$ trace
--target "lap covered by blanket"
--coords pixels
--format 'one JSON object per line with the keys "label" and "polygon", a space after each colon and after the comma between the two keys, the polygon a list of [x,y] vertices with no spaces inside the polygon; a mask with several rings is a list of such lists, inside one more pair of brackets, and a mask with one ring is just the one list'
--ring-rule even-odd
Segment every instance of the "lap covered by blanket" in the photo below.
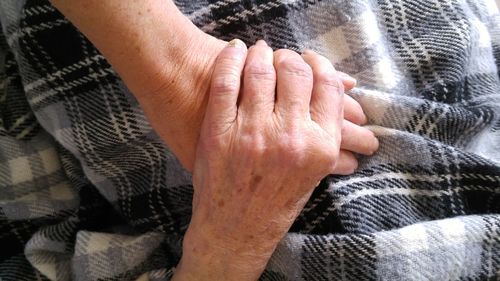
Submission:
{"label": "lap covered by blanket", "polygon": [[[338,69],[351,74],[358,79],[358,88],[350,93],[363,107],[369,119],[369,125],[380,139],[380,149],[374,156],[361,158],[359,171],[350,176],[329,176],[323,180],[286,236],[280,243],[260,280],[500,280],[500,16],[494,0],[303,0],[275,1],[179,0],[176,5],[204,31],[223,39],[241,38],[249,44],[263,38],[274,48],[313,49],[328,57]],[[0,280],[168,280],[180,257],[182,236],[190,219],[192,192],[190,176],[152,130],[137,102],[101,54],[57,11],[45,0],[1,0],[0,9]]]}

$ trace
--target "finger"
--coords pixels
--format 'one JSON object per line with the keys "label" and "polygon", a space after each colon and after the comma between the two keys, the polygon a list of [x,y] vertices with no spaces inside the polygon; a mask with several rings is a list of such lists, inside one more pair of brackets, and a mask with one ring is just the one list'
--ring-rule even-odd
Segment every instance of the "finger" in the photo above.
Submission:
{"label": "finger", "polygon": [[353,173],[357,168],[358,166],[358,162],[356,158],[353,153],[345,150],[340,150],[339,159],[338,157],[337,163],[333,172],[333,174],[338,175],[349,175]]}
{"label": "finger", "polygon": [[245,61],[247,52],[245,44],[240,40],[235,39],[230,42],[221,52],[217,58],[214,67],[211,84],[209,100],[208,101],[207,110],[205,118],[210,122],[212,129],[224,131],[227,130],[227,126],[233,122],[236,118],[237,112],[237,103],[240,87],[241,75]]}
{"label": "finger", "polygon": [[259,40],[256,44],[249,49],[244,69],[243,90],[240,96],[239,110],[250,117],[248,119],[255,120],[264,117],[273,112],[274,106],[274,101],[276,85],[276,75],[273,63],[273,51],[263,40]]}
{"label": "finger", "polygon": [[355,124],[359,125],[363,125],[367,123],[367,118],[363,111],[363,110],[360,104],[350,96],[348,95],[344,95],[344,119],[348,120]]}
{"label": "finger", "polygon": [[309,108],[313,83],[313,78],[312,71],[309,65],[304,61],[300,55],[293,51],[283,49],[275,52],[274,55],[274,64],[277,75],[277,89],[275,107],[275,112],[277,112],[287,120],[292,120],[297,117],[309,118]]}
{"label": "finger", "polygon": [[363,127],[357,125],[346,120],[343,121],[342,134],[341,149],[347,150],[361,154],[366,155],[371,155],[378,149],[379,143],[373,132]]}
{"label": "finger", "polygon": [[357,84],[357,80],[351,76],[343,72],[339,71],[337,71],[338,75],[342,81],[344,86],[345,91],[348,91],[354,88]]}
{"label": "finger", "polygon": [[313,72],[314,82],[310,106],[311,118],[330,134],[332,136],[339,136],[343,118],[343,102],[344,92],[342,83],[337,74],[335,69],[328,59],[311,51],[306,51],[302,56],[307,63],[311,66]]}
{"label": "finger", "polygon": [[[351,97],[345,94],[344,99],[344,118],[356,124],[361,125],[365,124],[368,121],[361,107],[358,102]],[[349,75],[345,73],[340,71],[336,71],[337,75],[340,79],[344,87],[344,92],[352,89],[357,85],[357,80]],[[318,56],[320,55],[310,50],[306,50],[303,55],[304,59],[309,63],[310,57],[315,55]],[[330,62],[326,62],[327,59],[325,57],[324,62],[325,64]]]}

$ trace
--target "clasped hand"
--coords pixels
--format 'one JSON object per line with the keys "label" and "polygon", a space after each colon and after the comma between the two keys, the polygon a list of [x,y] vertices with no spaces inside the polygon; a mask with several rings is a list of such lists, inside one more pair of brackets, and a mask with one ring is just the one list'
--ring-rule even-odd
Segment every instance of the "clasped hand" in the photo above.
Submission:
{"label": "clasped hand", "polygon": [[[332,64],[325,58],[310,51],[305,52],[302,56],[290,50],[279,50],[275,52],[262,41],[249,49],[240,41],[234,39],[220,54],[215,63],[208,102],[197,149],[193,174],[194,194],[192,219],[184,240],[182,260],[178,267],[177,280],[219,280],[256,280],[263,270],[275,248],[304,206],[318,182],[327,175],[337,171],[339,166],[344,170],[354,170],[357,162],[348,155],[342,156],[340,151],[342,140],[341,134],[344,120],[344,91],[342,82]],[[365,147],[368,152],[376,150],[377,141],[371,133],[360,127],[361,132],[367,135]]]}

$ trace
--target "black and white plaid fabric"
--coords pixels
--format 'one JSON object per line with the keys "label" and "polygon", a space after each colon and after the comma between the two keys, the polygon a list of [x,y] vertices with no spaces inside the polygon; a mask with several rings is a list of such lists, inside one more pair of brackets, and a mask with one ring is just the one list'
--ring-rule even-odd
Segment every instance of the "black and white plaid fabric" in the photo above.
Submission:
{"label": "black and white plaid fabric", "polygon": [[[500,280],[500,15],[493,0],[198,0],[178,0],[177,5],[204,31],[224,39],[240,38],[250,44],[264,38],[275,48],[315,49],[333,61],[337,68],[354,75],[359,80],[359,88],[350,93],[362,104],[382,145],[376,155],[361,159],[359,172],[347,177],[331,176],[322,181],[289,233],[280,243],[260,280],[388,280],[392,281]],[[58,12],[45,0],[0,0],[0,251],[0,280],[168,280],[180,256],[182,236],[189,222],[192,191],[190,177],[151,129],[136,101],[98,51]]]}

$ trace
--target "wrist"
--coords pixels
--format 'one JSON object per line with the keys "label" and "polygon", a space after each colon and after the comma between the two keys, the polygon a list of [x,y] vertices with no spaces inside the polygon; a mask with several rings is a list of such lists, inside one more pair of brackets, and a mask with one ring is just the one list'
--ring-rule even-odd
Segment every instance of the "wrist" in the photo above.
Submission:
{"label": "wrist", "polygon": [[[216,58],[225,45],[225,42],[207,34],[198,29],[189,21],[190,27],[182,31],[175,39],[175,44],[170,45],[158,56],[151,58],[152,64],[150,68],[153,74],[150,78],[148,87],[143,87],[135,94],[141,97],[147,98],[158,94],[181,93],[204,93],[203,97],[207,96],[210,83],[211,75]],[[178,98],[186,99],[185,95]],[[178,96],[173,96],[170,98],[175,98]],[[166,42],[162,44],[170,44]]]}
{"label": "wrist", "polygon": [[249,259],[243,259],[239,256],[235,256],[227,253],[219,252],[208,253],[188,252],[184,249],[182,257],[176,268],[173,280],[175,281],[190,280],[223,281],[227,280],[254,281],[258,279],[264,268],[262,267],[253,265],[255,262]]}
{"label": "wrist", "polygon": [[[159,123],[163,120],[169,120],[170,126],[153,127],[175,154],[181,163],[186,169],[191,170],[194,163],[196,149],[203,117],[208,100],[208,93],[210,86],[210,81],[215,61],[219,53],[227,43],[223,41],[204,33],[197,28],[185,33],[177,43],[183,42],[183,46],[167,51],[158,58],[150,68],[151,73],[146,87],[142,87],[135,90],[131,89],[143,108],[161,108],[160,113],[146,112],[152,124]],[[177,123],[188,125],[189,130],[184,126],[179,127],[172,125]]]}
{"label": "wrist", "polygon": [[220,281],[231,280],[225,277],[224,271],[219,264],[218,264],[213,260],[203,260],[197,259],[197,262],[190,261],[184,254],[183,255],[175,270],[174,275],[171,281],[190,281],[195,280],[216,281]]}
{"label": "wrist", "polygon": [[267,251],[263,253],[255,251],[250,252],[245,248],[249,247],[248,243],[235,243],[226,239],[216,235],[212,235],[210,231],[204,231],[196,230],[190,225],[183,242],[183,251],[181,260],[176,268],[174,280],[218,280],[222,281],[227,280],[239,280],[243,281],[248,280],[257,280],[264,269],[273,251]]}

